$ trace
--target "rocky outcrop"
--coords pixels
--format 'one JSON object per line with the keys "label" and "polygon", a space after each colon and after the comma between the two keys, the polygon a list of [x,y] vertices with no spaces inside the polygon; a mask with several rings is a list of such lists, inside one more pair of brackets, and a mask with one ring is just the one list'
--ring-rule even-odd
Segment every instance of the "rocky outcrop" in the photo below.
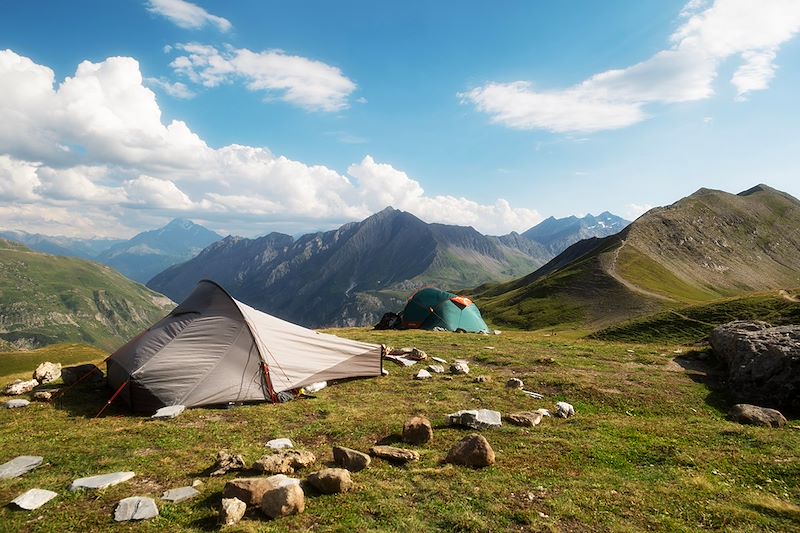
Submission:
{"label": "rocky outcrop", "polygon": [[787,420],[779,411],[748,404],[736,404],[730,410],[728,414],[728,418],[733,421],[741,424],[780,428],[786,424]]}
{"label": "rocky outcrop", "polygon": [[710,342],[717,357],[728,369],[728,387],[737,402],[750,403],[762,406],[779,408],[800,409],[800,325],[774,327],[764,322],[734,321],[715,328],[710,335]]}

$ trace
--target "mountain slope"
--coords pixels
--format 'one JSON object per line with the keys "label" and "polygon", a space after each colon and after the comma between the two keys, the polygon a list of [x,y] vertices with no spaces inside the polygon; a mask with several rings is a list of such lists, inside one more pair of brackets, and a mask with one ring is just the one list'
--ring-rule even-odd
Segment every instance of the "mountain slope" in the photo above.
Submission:
{"label": "mountain slope", "polygon": [[573,244],[581,240],[594,237],[606,237],[617,233],[626,227],[630,222],[606,211],[595,217],[589,214],[581,218],[574,216],[558,219],[550,217],[521,234],[521,236],[540,245],[554,256],[559,254]]}
{"label": "mountain slope", "polygon": [[0,239],[0,347],[33,348],[60,342],[80,342],[94,345],[107,350],[115,349],[125,341],[166,314],[173,305],[168,299],[128,280],[110,268],[79,259],[53,256],[33,252],[20,244]]}
{"label": "mountain slope", "polygon": [[126,241],[118,243],[97,255],[96,260],[114,268],[130,279],[144,283],[166,268],[191,258],[210,244],[221,239],[220,235],[202,226],[185,219],[175,219],[162,228],[141,233]]}
{"label": "mountain slope", "polygon": [[579,241],[531,275],[499,285],[478,287],[475,291],[483,312],[499,322],[529,328],[543,327],[561,323],[570,323],[602,326],[662,309],[700,303],[751,292],[800,286],[800,201],[762,184],[737,195],[705,188],[669,206],[651,210],[616,235]]}
{"label": "mountain slope", "polygon": [[59,236],[50,236],[39,234],[33,234],[22,231],[6,230],[0,232],[0,238],[21,243],[34,251],[68,257],[76,257],[84,259],[95,259],[100,252],[125,241],[121,239],[83,239]]}
{"label": "mountain slope", "polygon": [[256,239],[229,237],[211,245],[192,260],[170,268],[153,278],[147,285],[179,301],[184,298],[201,278],[209,278],[219,282],[237,298],[264,311],[307,326],[350,326],[374,323],[385,310],[398,310],[414,289],[429,285],[437,285],[450,289],[458,289],[486,282],[507,279],[532,270],[544,261],[527,253],[533,249],[528,243],[521,249],[514,246],[513,240],[482,235],[472,228],[425,223],[411,214],[388,208],[360,222],[347,224],[336,230],[305,235],[295,241],[291,236],[275,233]]}

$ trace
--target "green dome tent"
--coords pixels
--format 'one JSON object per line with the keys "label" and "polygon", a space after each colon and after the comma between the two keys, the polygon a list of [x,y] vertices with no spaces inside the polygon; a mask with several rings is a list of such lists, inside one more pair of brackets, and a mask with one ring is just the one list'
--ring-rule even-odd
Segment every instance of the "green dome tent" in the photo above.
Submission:
{"label": "green dome tent", "polygon": [[410,298],[401,314],[401,328],[410,329],[426,329],[430,330],[438,327],[451,331],[459,331],[475,333],[489,332],[488,327],[482,318],[477,306],[468,298],[434,288],[426,288],[417,292]]}

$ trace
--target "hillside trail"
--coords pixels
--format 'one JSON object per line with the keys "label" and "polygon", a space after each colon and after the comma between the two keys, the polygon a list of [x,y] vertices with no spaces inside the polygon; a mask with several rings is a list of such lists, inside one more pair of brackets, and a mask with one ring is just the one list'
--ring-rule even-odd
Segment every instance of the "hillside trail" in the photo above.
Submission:
{"label": "hillside trail", "polygon": [[786,300],[796,303],[800,303],[800,298],[795,297],[790,294],[785,290],[782,289],[778,291],[779,296],[780,296]]}
{"label": "hillside trail", "polygon": [[666,296],[646,290],[630,282],[622,277],[616,270],[616,266],[619,254],[622,249],[626,244],[627,240],[622,240],[621,244],[613,253],[612,260],[606,269],[606,273],[632,291],[636,293],[663,301],[671,302],[675,302],[676,300]]}

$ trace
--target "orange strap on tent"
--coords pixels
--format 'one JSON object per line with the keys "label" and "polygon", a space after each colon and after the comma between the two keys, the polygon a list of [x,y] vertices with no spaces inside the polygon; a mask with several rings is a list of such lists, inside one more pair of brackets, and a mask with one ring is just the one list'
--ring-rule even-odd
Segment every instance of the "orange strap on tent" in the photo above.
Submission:
{"label": "orange strap on tent", "polygon": [[94,418],[98,418],[106,409],[117,397],[129,382],[131,380],[126,380],[117,390],[107,402],[95,416]]}
{"label": "orange strap on tent", "polygon": [[264,375],[265,381],[272,403],[278,403],[278,398],[275,392],[272,384],[268,365],[262,361],[262,368]]}
{"label": "orange strap on tent", "polygon": [[464,296],[458,296],[450,298],[450,301],[457,305],[463,309],[469,306],[473,303],[470,299]]}

